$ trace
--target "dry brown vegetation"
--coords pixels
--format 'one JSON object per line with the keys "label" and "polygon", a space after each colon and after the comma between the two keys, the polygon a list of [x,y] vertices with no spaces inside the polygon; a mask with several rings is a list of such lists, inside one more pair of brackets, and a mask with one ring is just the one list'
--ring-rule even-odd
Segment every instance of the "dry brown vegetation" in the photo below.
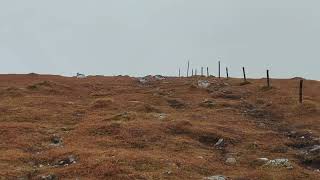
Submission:
{"label": "dry brown vegetation", "polygon": [[[169,78],[159,80],[149,77],[149,82],[141,83],[135,78],[125,77],[89,77],[84,79],[31,74],[27,75],[0,75],[0,179],[155,179],[199,179],[220,174],[235,180],[255,179],[259,180],[320,179],[320,173],[316,171],[320,166],[320,151],[309,151],[316,145],[320,145],[320,82],[309,80],[305,82],[305,104],[298,104],[298,80],[272,80],[273,88],[265,88],[265,79],[251,80],[249,84],[243,84],[241,79],[218,79],[213,77]],[[267,167],[257,161],[257,158],[288,158],[293,168],[279,168]],[[207,80],[212,84],[207,88],[200,88],[196,85],[199,79]],[[225,163],[230,156],[238,161],[234,164]],[[222,138],[223,143],[216,144]]]}

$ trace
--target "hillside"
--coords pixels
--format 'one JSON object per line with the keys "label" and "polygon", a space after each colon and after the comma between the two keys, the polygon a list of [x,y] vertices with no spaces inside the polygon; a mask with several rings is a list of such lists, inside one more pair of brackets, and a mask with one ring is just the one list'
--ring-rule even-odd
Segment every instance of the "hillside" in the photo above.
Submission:
{"label": "hillside", "polygon": [[304,104],[298,104],[299,79],[273,80],[271,89],[265,87],[266,79],[249,79],[250,84],[241,84],[242,79],[218,79],[214,77],[170,78],[150,77],[140,79],[123,76],[115,77],[95,76],[81,79],[57,76],[30,74],[28,75],[0,75],[0,179],[116,179],[191,179],[218,178],[213,176],[222,175],[226,179],[237,180],[258,179],[256,180],[320,179],[320,82],[308,80],[304,82]]}

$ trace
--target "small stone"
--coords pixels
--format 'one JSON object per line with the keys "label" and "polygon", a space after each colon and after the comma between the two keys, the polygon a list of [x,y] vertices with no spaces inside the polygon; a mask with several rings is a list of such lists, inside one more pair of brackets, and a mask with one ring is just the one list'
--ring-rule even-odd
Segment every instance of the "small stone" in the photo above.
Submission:
{"label": "small stone", "polygon": [[237,162],[235,158],[227,158],[226,163],[227,164],[231,165],[235,165]]}
{"label": "small stone", "polygon": [[65,127],[62,127],[61,130],[64,131],[69,131],[69,128]]}
{"label": "small stone", "polygon": [[74,105],[75,103],[70,101],[65,104],[71,105]]}
{"label": "small stone", "polygon": [[139,83],[144,84],[148,83],[148,80],[147,79],[142,77],[143,78],[138,78]]}
{"label": "small stone", "polygon": [[267,162],[268,161],[270,160],[267,158],[258,158],[258,160]]}
{"label": "small stone", "polygon": [[76,163],[76,160],[74,156],[72,155],[68,156],[68,158],[69,162],[73,164],[74,163]]}
{"label": "small stone", "polygon": [[41,176],[41,180],[55,180],[58,178],[54,175],[49,175],[45,176]]}
{"label": "small stone", "polygon": [[222,144],[224,141],[224,139],[220,138],[216,144],[214,145],[217,146],[223,145]]}
{"label": "small stone", "polygon": [[69,156],[65,159],[61,160],[57,163],[57,166],[70,166],[68,165],[75,164],[76,163],[76,159],[75,156],[71,155]]}
{"label": "small stone", "polygon": [[164,113],[156,113],[158,114],[154,114],[154,117],[159,118],[157,119],[162,120],[166,118],[168,116]]}
{"label": "small stone", "polygon": [[207,81],[204,81],[200,80],[199,79],[198,84],[199,87],[204,89],[209,87],[210,85],[211,84]]}
{"label": "small stone", "polygon": [[221,175],[217,175],[213,176],[204,178],[204,180],[226,180],[226,177]]}
{"label": "small stone", "polygon": [[310,152],[314,152],[319,151],[320,153],[320,145],[315,145],[310,151]]}
{"label": "small stone", "polygon": [[51,141],[53,145],[58,145],[62,144],[62,140],[59,136],[55,135],[51,138]]}

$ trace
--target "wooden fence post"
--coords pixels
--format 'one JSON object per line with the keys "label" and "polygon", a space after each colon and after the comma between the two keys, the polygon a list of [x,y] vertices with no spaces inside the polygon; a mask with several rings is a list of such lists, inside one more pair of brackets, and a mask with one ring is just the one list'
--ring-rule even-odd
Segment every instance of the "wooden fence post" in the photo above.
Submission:
{"label": "wooden fence post", "polygon": [[221,77],[221,62],[219,60],[218,64],[218,68],[219,80]]}
{"label": "wooden fence post", "polygon": [[207,67],[207,77],[209,77],[210,76],[209,71],[209,67]]}
{"label": "wooden fence post", "polygon": [[192,76],[194,76],[194,70],[192,68]]}
{"label": "wooden fence post", "polygon": [[179,67],[179,79],[181,76],[181,69]]}
{"label": "wooden fence post", "polygon": [[301,105],[303,102],[303,80],[300,80],[300,84],[299,97],[299,101]]}
{"label": "wooden fence post", "polygon": [[189,74],[190,62],[188,61],[187,73],[187,77],[189,77]]}
{"label": "wooden fence post", "polygon": [[247,82],[246,74],[245,67],[243,67],[243,71],[244,81]]}
{"label": "wooden fence post", "polygon": [[228,67],[226,67],[226,71],[227,79],[229,79],[229,74]]}
{"label": "wooden fence post", "polygon": [[195,76],[197,76],[197,69],[195,69]]}
{"label": "wooden fence post", "polygon": [[204,74],[204,69],[205,68],[201,67],[201,76],[205,75]]}
{"label": "wooden fence post", "polygon": [[269,70],[267,70],[267,87],[270,88],[270,81]]}

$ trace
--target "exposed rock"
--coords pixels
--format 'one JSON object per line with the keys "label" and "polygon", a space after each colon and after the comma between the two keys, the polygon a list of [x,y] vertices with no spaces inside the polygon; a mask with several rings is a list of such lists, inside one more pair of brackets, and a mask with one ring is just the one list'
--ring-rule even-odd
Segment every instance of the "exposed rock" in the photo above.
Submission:
{"label": "exposed rock", "polygon": [[219,146],[223,144],[224,140],[225,139],[220,138],[222,139],[219,139],[217,143],[216,142],[215,146]]}
{"label": "exposed rock", "polygon": [[258,158],[257,160],[265,162],[269,161],[269,159],[267,158]]}
{"label": "exposed rock", "polygon": [[317,168],[316,169],[320,168],[320,145],[314,145],[314,146],[310,148],[312,149],[303,152],[300,156],[301,158],[303,163],[313,168]]}
{"label": "exposed rock", "polygon": [[166,78],[164,76],[160,75],[156,75],[153,77],[157,80],[164,80]]}
{"label": "exposed rock", "polygon": [[204,89],[209,87],[210,85],[211,84],[207,81],[203,80],[199,80],[198,83],[198,87],[203,88]]}
{"label": "exposed rock", "polygon": [[43,180],[57,180],[58,179],[56,175],[43,175],[45,176],[41,176],[40,179]]}
{"label": "exposed rock", "polygon": [[314,153],[312,152],[316,152],[320,153],[320,145],[315,145],[310,151],[310,152]]}
{"label": "exposed rock", "polygon": [[144,77],[139,77],[141,78],[137,78],[139,82],[139,83],[144,84],[148,83],[148,80]]}
{"label": "exposed rock", "polygon": [[159,118],[157,119],[162,120],[166,118],[168,116],[164,113],[156,113],[158,114],[154,114],[154,117]]}
{"label": "exposed rock", "polygon": [[274,167],[283,167],[291,169],[293,168],[291,164],[288,159],[274,159],[276,160],[271,160],[267,161],[265,165],[263,166]]}
{"label": "exposed rock", "polygon": [[235,158],[227,158],[226,163],[227,164],[231,165],[235,165],[237,162]]}
{"label": "exposed rock", "polygon": [[59,162],[54,165],[56,166],[68,166],[72,164],[76,163],[76,157],[73,155],[71,155],[66,158],[59,161],[57,161]]}
{"label": "exposed rock", "polygon": [[205,158],[203,156],[199,156],[196,158],[203,159]]}
{"label": "exposed rock", "polygon": [[221,175],[217,175],[213,176],[204,178],[204,180],[226,180],[227,178],[225,176]]}
{"label": "exposed rock", "polygon": [[150,76],[141,77],[137,78],[139,82],[139,83],[143,84],[147,84],[147,83],[161,80],[165,80],[166,78],[164,76],[158,75],[153,76],[149,75]]}
{"label": "exposed rock", "polygon": [[222,149],[226,147],[226,143],[223,141],[219,146],[215,146],[219,140],[221,136],[218,135],[213,133],[200,133],[198,137],[198,141],[201,142],[201,143],[211,147],[216,147],[218,149]]}
{"label": "exposed rock", "polygon": [[62,140],[59,136],[55,135],[51,138],[51,141],[52,145],[57,146],[61,145],[62,144]]}

